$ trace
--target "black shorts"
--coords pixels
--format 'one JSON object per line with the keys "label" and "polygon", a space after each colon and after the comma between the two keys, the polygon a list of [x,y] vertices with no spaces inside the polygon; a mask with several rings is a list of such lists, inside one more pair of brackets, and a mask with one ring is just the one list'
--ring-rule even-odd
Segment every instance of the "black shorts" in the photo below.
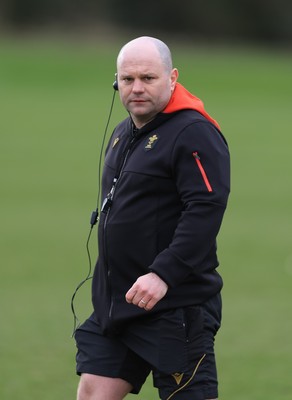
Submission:
{"label": "black shorts", "polygon": [[176,400],[198,400],[213,399],[218,397],[218,390],[217,375],[214,348],[214,338],[220,326],[221,318],[221,298],[219,294],[201,305],[175,309],[155,314],[150,314],[131,323],[118,337],[107,337],[103,335],[93,315],[82,325],[76,330],[75,337],[78,350],[76,358],[77,364],[77,374],[87,373],[91,374],[124,379],[133,386],[132,393],[138,394],[150,371],[152,371],[154,386],[158,388],[161,400],[171,399]]}

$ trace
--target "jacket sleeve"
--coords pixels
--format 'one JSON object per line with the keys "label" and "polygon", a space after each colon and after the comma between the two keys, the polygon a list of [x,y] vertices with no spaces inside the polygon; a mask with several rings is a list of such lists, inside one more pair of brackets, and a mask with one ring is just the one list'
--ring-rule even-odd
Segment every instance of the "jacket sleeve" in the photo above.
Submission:
{"label": "jacket sleeve", "polygon": [[218,265],[216,253],[216,240],[222,221],[227,202],[230,189],[230,163],[228,147],[225,140],[219,131],[208,121],[192,123],[179,134],[173,149],[171,157],[171,166],[176,185],[183,207],[172,241],[168,248],[159,253],[150,267],[150,270],[156,273],[171,287],[175,287],[188,278],[191,273],[199,278],[205,272],[215,269]]}

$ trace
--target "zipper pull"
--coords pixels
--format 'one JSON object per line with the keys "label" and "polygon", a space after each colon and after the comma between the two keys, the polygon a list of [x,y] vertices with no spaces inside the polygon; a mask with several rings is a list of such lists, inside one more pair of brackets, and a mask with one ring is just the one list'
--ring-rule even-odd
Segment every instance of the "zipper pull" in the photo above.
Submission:
{"label": "zipper pull", "polygon": [[110,191],[107,195],[103,202],[101,210],[102,212],[107,213],[112,204],[112,200],[115,188],[116,182],[117,182],[117,178],[114,178],[112,187]]}
{"label": "zipper pull", "polygon": [[112,199],[110,198],[110,194],[108,194],[104,201],[102,205],[101,212],[106,213],[107,213],[112,203]]}

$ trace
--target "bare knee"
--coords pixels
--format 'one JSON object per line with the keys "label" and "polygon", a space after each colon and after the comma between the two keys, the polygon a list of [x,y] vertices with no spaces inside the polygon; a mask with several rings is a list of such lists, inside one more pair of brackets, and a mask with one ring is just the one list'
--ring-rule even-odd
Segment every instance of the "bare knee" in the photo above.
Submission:
{"label": "bare knee", "polygon": [[87,374],[82,374],[79,382],[77,394],[77,400],[81,400],[90,399],[94,396],[95,386],[95,380],[93,375]]}
{"label": "bare knee", "polygon": [[121,379],[117,378],[113,378],[98,376],[90,374],[82,374],[80,380],[77,393],[77,400],[121,400],[131,391],[132,387],[129,383]]}

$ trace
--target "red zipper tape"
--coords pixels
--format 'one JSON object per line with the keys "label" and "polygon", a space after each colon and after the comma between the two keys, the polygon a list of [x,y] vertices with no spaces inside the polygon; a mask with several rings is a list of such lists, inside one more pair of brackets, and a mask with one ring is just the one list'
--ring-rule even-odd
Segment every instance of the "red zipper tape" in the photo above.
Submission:
{"label": "red zipper tape", "polygon": [[198,154],[198,152],[193,152],[192,154],[195,160],[200,171],[204,181],[207,188],[208,192],[212,192],[213,190],[206,173],[202,165],[200,158]]}

